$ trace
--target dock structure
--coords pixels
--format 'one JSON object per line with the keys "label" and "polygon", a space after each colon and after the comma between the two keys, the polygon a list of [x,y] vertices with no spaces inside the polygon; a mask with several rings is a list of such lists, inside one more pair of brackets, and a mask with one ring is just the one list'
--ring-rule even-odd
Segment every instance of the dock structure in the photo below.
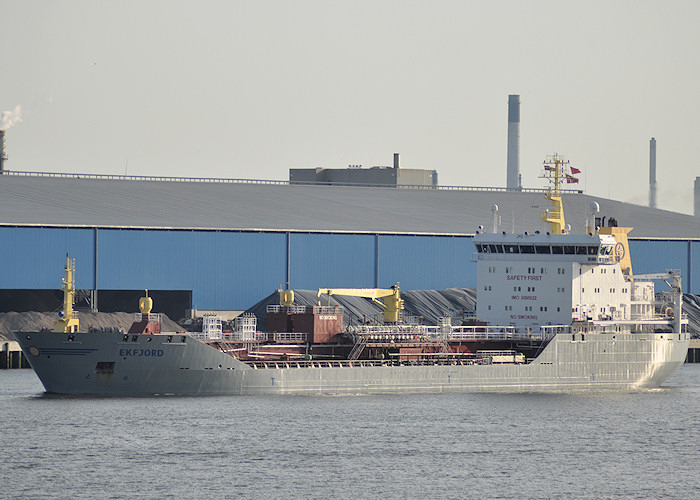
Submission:
{"label": "dock structure", "polygon": [[700,363],[700,339],[691,339],[690,341],[687,358],[686,359],[686,363]]}
{"label": "dock structure", "polygon": [[13,341],[3,341],[0,345],[0,369],[8,369],[31,368],[17,342]]}

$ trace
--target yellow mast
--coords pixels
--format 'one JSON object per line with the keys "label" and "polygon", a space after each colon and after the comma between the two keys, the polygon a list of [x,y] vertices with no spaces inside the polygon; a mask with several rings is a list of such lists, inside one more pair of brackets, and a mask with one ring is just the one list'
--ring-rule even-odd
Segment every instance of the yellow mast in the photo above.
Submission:
{"label": "yellow mast", "polygon": [[561,234],[566,232],[566,227],[561,196],[560,184],[566,179],[564,168],[569,165],[569,161],[554,153],[554,155],[548,156],[544,162],[544,174],[539,177],[548,179],[551,184],[549,189],[545,196],[552,203],[552,207],[544,211],[541,219],[549,224],[551,229],[551,234]]}
{"label": "yellow mast", "polygon": [[73,308],[75,297],[75,285],[74,281],[75,263],[75,259],[70,259],[67,253],[65,268],[65,276],[62,280],[63,285],[60,289],[64,292],[63,311],[62,317],[56,321],[53,330],[54,332],[71,333],[77,332],[79,328],[79,321]]}

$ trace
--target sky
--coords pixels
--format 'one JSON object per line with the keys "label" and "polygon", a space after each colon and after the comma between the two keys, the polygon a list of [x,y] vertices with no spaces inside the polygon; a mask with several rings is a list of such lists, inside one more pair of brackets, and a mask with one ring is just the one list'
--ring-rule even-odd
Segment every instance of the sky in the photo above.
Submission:
{"label": "sky", "polygon": [[[700,109],[700,3],[696,0],[457,1],[315,0],[280,1],[86,0],[0,0],[0,108],[13,123],[6,133],[7,170],[101,174],[287,180],[289,168],[393,165],[393,153],[400,153],[402,168],[437,169],[440,186],[506,186],[508,94],[520,94],[520,168],[524,187],[543,188],[542,163],[547,155],[561,154],[582,172],[579,186],[588,194],[647,206],[650,138],[657,138],[658,208],[693,214],[693,182],[700,173],[700,155],[697,150]],[[13,119],[19,105],[20,120]]]}

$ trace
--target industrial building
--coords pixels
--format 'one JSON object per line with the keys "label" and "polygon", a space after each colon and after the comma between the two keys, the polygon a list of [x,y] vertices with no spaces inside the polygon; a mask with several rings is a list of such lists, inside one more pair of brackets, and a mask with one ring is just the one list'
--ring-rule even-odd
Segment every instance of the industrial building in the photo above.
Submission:
{"label": "industrial building", "polygon": [[400,153],[394,153],[393,167],[385,166],[376,166],[369,168],[364,168],[360,165],[350,166],[345,169],[335,169],[319,167],[302,169],[303,168],[289,169],[289,183],[321,184],[330,185],[353,185],[396,186],[417,186],[436,187],[438,183],[438,175],[436,170],[416,169],[407,169],[400,166]]}
{"label": "industrial building", "polygon": [[[0,176],[0,253],[4,265],[0,274],[0,292],[7,294],[60,289],[66,252],[76,259],[76,288],[95,291],[98,309],[102,297],[143,289],[184,293],[199,310],[244,310],[279,288],[314,289],[325,287],[388,287],[399,282],[402,290],[476,287],[472,237],[482,227],[490,231],[496,217],[499,231],[546,231],[540,215],[549,204],[541,190],[438,187],[413,187],[325,186],[278,181],[248,182],[225,179],[186,179],[68,174],[6,172]],[[682,271],[684,292],[700,293],[700,218],[589,196],[574,190],[564,194],[565,214],[573,232],[584,232],[591,200],[600,203],[600,225],[615,219],[619,225],[635,227],[630,236],[634,273],[648,273],[673,268]],[[495,203],[500,208],[495,216],[491,209]]]}

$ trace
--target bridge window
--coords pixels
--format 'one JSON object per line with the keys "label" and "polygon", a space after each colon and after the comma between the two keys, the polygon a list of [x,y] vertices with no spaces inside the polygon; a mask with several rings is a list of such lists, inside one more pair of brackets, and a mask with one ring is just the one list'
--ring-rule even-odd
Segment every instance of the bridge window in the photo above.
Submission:
{"label": "bridge window", "polygon": [[551,246],[552,254],[562,254],[564,253],[563,248],[562,246],[556,245]]}
{"label": "bridge window", "polygon": [[540,254],[550,254],[551,250],[550,246],[546,245],[539,245],[535,246],[535,253]]}
{"label": "bridge window", "polygon": [[521,245],[520,248],[520,253],[527,254],[534,254],[535,252],[535,247],[532,245]]}

